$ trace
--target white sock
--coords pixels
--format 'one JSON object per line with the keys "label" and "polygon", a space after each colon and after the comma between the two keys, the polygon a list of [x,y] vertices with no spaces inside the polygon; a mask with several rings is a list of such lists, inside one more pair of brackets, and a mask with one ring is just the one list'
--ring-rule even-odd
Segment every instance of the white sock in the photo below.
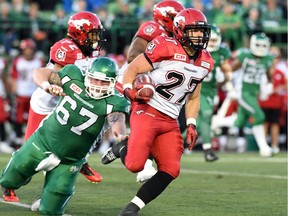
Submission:
{"label": "white sock", "polygon": [[264,127],[263,125],[256,125],[252,127],[252,132],[256,141],[257,144],[260,150],[260,151],[264,149],[270,148],[266,140],[265,132]]}
{"label": "white sock", "polygon": [[218,140],[219,138],[220,147],[220,151],[225,151],[225,148],[227,145],[228,138],[227,135],[223,135],[219,136]]}
{"label": "white sock", "polygon": [[236,139],[236,143],[237,151],[238,153],[242,153],[245,152],[246,148],[246,139],[243,137],[239,137]]}
{"label": "white sock", "polygon": [[210,143],[206,143],[202,144],[202,146],[203,150],[211,149],[212,148],[212,144]]}
{"label": "white sock", "polygon": [[138,197],[136,196],[130,201],[139,207],[141,210],[145,205],[145,203]]}
{"label": "white sock", "polygon": [[151,167],[152,167],[153,163],[151,159],[147,159],[145,163],[144,168]]}

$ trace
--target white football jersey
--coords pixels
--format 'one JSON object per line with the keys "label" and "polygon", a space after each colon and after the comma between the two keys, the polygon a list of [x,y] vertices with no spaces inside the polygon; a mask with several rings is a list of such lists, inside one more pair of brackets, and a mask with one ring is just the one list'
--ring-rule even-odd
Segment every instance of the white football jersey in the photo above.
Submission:
{"label": "white football jersey", "polygon": [[145,54],[155,69],[148,73],[154,82],[156,90],[156,92],[147,104],[175,119],[179,117],[180,110],[185,103],[185,99],[187,95],[193,93],[196,87],[206,76],[213,68],[214,62],[210,54],[205,50],[200,50],[195,59],[189,59],[189,57],[180,44],[176,39],[172,38],[159,36],[149,43],[145,52]]}

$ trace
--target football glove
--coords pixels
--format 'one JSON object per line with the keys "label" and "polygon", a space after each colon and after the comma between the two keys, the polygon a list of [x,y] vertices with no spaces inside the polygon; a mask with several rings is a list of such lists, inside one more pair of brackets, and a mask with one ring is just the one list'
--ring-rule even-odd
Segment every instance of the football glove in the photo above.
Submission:
{"label": "football glove", "polygon": [[125,88],[124,91],[124,96],[132,102],[132,101],[137,102],[147,102],[151,99],[149,97],[145,97],[138,95],[138,90],[139,90],[144,86],[142,85],[138,85],[138,86],[132,89],[128,88]]}
{"label": "football glove", "polygon": [[197,129],[196,131],[196,126],[194,124],[191,124],[187,125],[186,137],[186,141],[189,146],[188,145],[188,150],[192,150],[194,147],[198,138]]}

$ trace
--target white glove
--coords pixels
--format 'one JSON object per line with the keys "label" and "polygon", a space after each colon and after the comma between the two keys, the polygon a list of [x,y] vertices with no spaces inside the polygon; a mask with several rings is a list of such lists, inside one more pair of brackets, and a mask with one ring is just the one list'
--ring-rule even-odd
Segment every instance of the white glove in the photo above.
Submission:
{"label": "white glove", "polygon": [[225,88],[227,92],[227,97],[228,97],[232,99],[238,99],[239,97],[239,95],[233,85],[231,81],[229,81],[225,83]]}
{"label": "white glove", "polygon": [[49,171],[53,169],[58,166],[61,161],[56,155],[52,154],[49,155],[49,156],[41,161],[36,168],[35,171]]}
{"label": "white glove", "polygon": [[269,82],[269,83],[260,86],[260,92],[259,99],[263,101],[267,100],[269,97],[273,92],[273,84]]}

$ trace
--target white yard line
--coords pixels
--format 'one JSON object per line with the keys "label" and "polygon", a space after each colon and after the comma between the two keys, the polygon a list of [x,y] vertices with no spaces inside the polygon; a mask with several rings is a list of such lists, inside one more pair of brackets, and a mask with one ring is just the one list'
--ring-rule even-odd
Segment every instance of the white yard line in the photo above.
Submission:
{"label": "white yard line", "polygon": [[4,203],[8,204],[22,207],[30,209],[31,207],[32,206],[24,203],[18,202],[8,202],[4,201],[1,197],[0,199],[0,202],[3,203]]}
{"label": "white yard line", "polygon": [[218,171],[207,171],[195,170],[185,169],[181,169],[181,172],[186,173],[202,174],[215,175],[224,175],[229,176],[246,177],[264,178],[271,179],[288,179],[287,176],[275,175],[265,175],[261,174],[243,173],[228,172]]}
{"label": "white yard line", "polygon": [[[288,178],[287,176],[279,175],[268,175],[249,173],[230,172],[216,171],[207,171],[191,169],[181,168],[181,173],[191,173],[198,174],[217,175],[229,176],[246,177],[260,178],[273,179],[283,179],[287,180]],[[120,165],[114,164],[110,164],[109,166],[112,168],[124,168],[124,166],[119,164]],[[218,161],[217,163],[219,163]]]}

